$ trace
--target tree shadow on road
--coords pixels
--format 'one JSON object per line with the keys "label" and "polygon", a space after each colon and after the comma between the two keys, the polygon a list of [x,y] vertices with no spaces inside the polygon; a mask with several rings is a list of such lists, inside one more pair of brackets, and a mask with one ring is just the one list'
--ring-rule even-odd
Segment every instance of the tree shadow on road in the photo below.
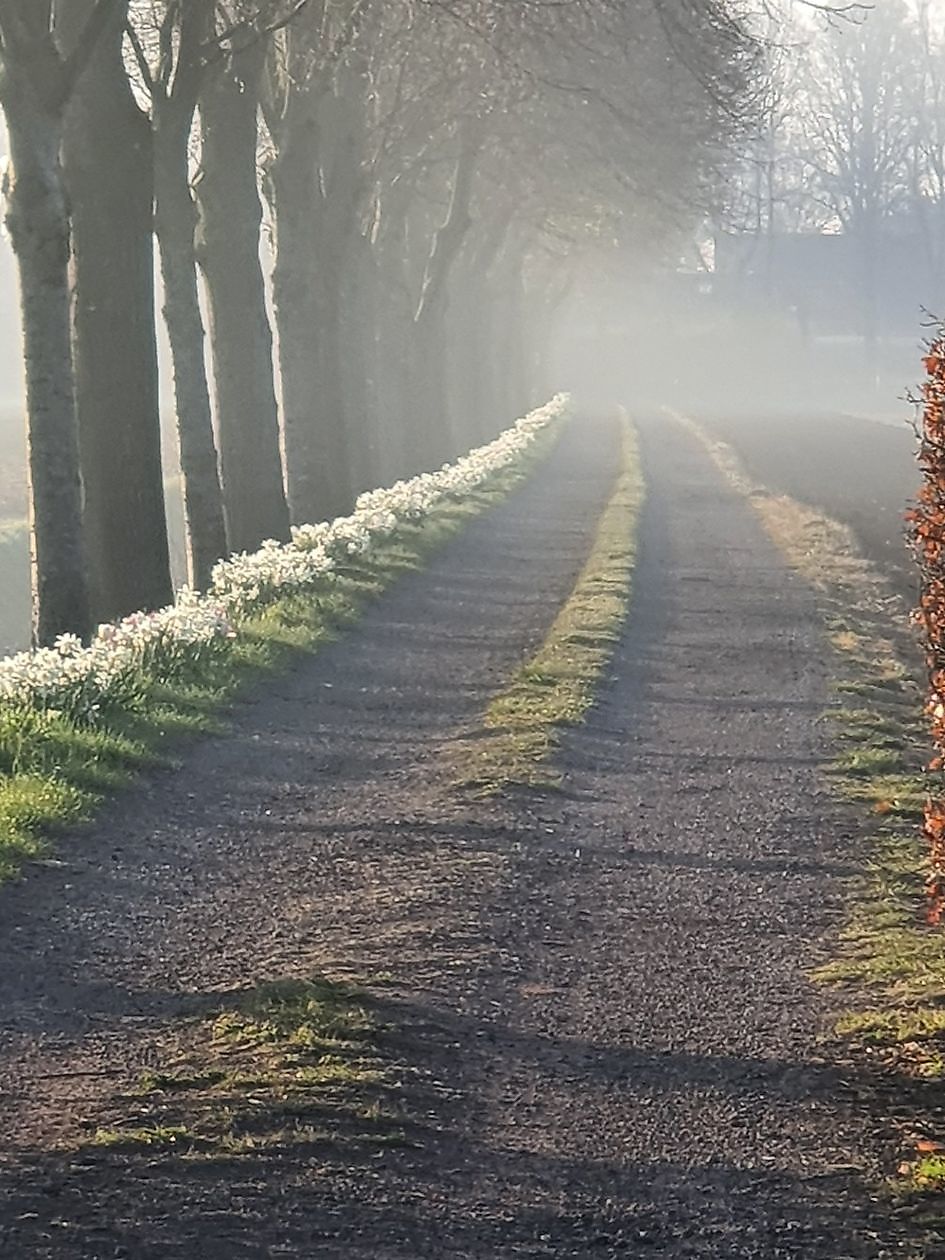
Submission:
{"label": "tree shadow on road", "polygon": [[[914,1256],[933,1227],[912,1215],[897,1214],[851,1155],[850,1166],[807,1171],[785,1151],[781,1134],[764,1132],[768,1117],[822,1100],[835,1107],[854,1092],[859,1106],[884,1085],[830,1065],[656,1050],[535,1034],[510,1025],[504,1018],[454,1014],[393,998],[380,998],[386,1056],[402,1069],[402,1104],[410,1118],[409,1139],[392,1145],[340,1125],[316,1099],[296,1132],[281,1130],[278,1140],[243,1149],[85,1148],[42,1154],[24,1153],[0,1167],[0,1236],[3,1256],[55,1260],[185,1260],[280,1256],[364,1260],[555,1260],[633,1256],[827,1260]],[[687,1125],[684,1107],[674,1128],[672,1103],[685,1094],[691,1099],[719,1097],[740,1114],[756,1105],[757,1129],[743,1150],[717,1146]],[[664,1129],[641,1140],[609,1125],[606,1100],[618,1098],[641,1132],[652,1130],[654,1109]],[[592,1153],[582,1147],[598,1116],[602,1126]]]}

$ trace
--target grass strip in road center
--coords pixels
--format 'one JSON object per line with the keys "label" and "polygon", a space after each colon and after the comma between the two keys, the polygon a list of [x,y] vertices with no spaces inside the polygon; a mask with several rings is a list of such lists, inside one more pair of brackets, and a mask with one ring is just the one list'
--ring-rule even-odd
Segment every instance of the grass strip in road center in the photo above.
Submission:
{"label": "grass strip in road center", "polygon": [[621,415],[621,460],[615,488],[600,518],[590,555],[573,589],[536,654],[524,664],[487,709],[481,730],[474,739],[461,741],[462,769],[457,776],[458,785],[484,797],[514,785],[535,788],[555,786],[558,780],[549,762],[563,728],[580,723],[593,703],[595,689],[612,658],[630,604],[638,519],[645,494],[636,433],[628,417]]}

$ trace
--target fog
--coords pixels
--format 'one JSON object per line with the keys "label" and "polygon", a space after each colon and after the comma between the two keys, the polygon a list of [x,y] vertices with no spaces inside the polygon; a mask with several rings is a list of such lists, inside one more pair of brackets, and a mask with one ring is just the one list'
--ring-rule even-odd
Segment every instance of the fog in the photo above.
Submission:
{"label": "fog", "polygon": [[[495,128],[494,150],[471,151],[476,174],[460,180],[468,117],[457,83],[437,87],[458,112],[443,125],[436,109],[394,141],[394,156],[374,157],[375,206],[345,221],[313,216],[313,234],[285,239],[283,292],[293,295],[280,318],[272,301],[277,252],[266,230],[250,245],[264,261],[268,321],[277,341],[262,370],[280,402],[282,485],[268,491],[287,500],[314,475],[292,465],[344,463],[343,445],[355,450],[342,477],[325,477],[322,494],[347,481],[351,494],[414,468],[399,449],[416,442],[413,464],[442,462],[437,427],[470,434],[451,454],[493,433],[552,390],[567,389],[587,403],[745,420],[776,442],[785,425],[816,422],[815,438],[850,421],[880,422],[900,434],[895,461],[904,481],[911,474],[907,395],[917,384],[928,312],[945,311],[945,4],[885,2],[830,19],[802,4],[760,5],[749,22],[757,47],[709,49],[717,84],[711,93],[686,60],[660,52],[666,33],[628,8],[625,45],[615,52],[605,24],[600,51],[579,67],[610,105],[591,125],[569,97],[547,86],[574,54],[565,16],[539,19],[531,54],[545,79],[540,109]],[[26,642],[25,540],[26,495],[22,351],[12,250],[5,236],[0,241],[0,526],[16,535],[0,649]],[[174,584],[187,574],[176,426],[190,422],[192,407],[177,415],[165,322],[158,318],[159,393]],[[271,227],[282,195],[287,226],[304,219],[305,183],[274,188],[274,132],[250,111],[248,127],[257,133],[260,180],[240,205],[251,230],[261,198]],[[365,64],[397,110],[403,106],[384,41],[374,34],[338,74],[335,105],[358,117]],[[447,33],[480,103],[485,85],[501,100],[509,67],[486,74],[455,29],[431,12],[420,17],[405,46],[419,49]],[[230,457],[229,514],[242,476],[243,511],[251,504],[255,436],[243,434],[239,458]],[[220,423],[222,374],[204,393],[222,470],[226,437],[241,426]],[[209,378],[215,352],[230,354],[230,374],[250,357],[210,329],[201,358]],[[113,68],[128,76],[137,103],[150,108],[140,67],[118,41]],[[611,92],[628,93],[628,65],[642,74],[627,124],[614,128]],[[190,142],[189,175],[203,177],[201,114],[195,111]],[[316,155],[323,199],[338,156]],[[305,426],[309,425],[300,462],[287,457],[286,441]],[[440,309],[421,337],[424,295],[436,292]],[[429,64],[416,52],[404,64],[425,88]],[[279,52],[309,75],[314,63],[288,43]],[[332,335],[305,340],[328,306]],[[377,119],[360,119],[365,165]],[[580,177],[569,182],[553,173],[580,159]],[[475,413],[491,388],[495,401],[487,421]],[[418,152],[432,155],[422,177],[412,175]],[[334,275],[330,259],[349,249],[347,268]],[[427,411],[426,430],[407,435],[412,418]],[[330,413],[315,441],[310,413]],[[209,281],[197,276],[207,326]],[[812,464],[836,458],[813,441]],[[541,162],[528,156],[537,136],[546,147]],[[399,189],[408,172],[413,182],[406,207]],[[134,9],[147,45],[150,18]],[[328,272],[335,294],[315,293]],[[225,288],[227,240],[217,284]],[[331,362],[321,361],[332,338],[338,342]],[[456,227],[460,248],[443,248]],[[285,382],[299,384],[286,406]],[[279,341],[289,330],[299,352]],[[336,200],[347,205],[343,179]]]}
{"label": "fog", "polygon": [[581,395],[599,403],[616,400],[649,410],[667,407],[700,413],[726,411],[763,417],[787,412],[852,414],[898,426],[914,414],[907,397],[917,388],[928,319],[919,303],[913,313],[912,326],[870,341],[855,331],[856,307],[850,307],[850,320],[832,325],[806,323],[792,306],[734,300],[725,294],[725,279],[711,272],[680,272],[597,285],[567,305],[556,328],[553,356],[555,374]]}

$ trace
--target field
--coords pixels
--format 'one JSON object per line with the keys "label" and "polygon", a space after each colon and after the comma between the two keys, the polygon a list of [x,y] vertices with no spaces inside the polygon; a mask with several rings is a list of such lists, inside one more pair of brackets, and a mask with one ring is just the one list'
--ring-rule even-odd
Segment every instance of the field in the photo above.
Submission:
{"label": "field", "polygon": [[6,414],[0,414],[0,521],[25,517],[27,508],[24,441],[22,419]]}
{"label": "field", "polygon": [[0,591],[0,656],[27,646],[29,634],[29,550],[25,522],[27,507],[23,428],[21,418],[0,414]]}
{"label": "field", "polygon": [[905,408],[901,426],[840,414],[720,415],[700,417],[717,436],[736,448],[753,477],[763,485],[815,507],[851,527],[865,553],[882,569],[899,592],[911,601],[916,595],[915,569],[906,544],[903,515],[918,486],[919,477],[914,458],[915,440]]}

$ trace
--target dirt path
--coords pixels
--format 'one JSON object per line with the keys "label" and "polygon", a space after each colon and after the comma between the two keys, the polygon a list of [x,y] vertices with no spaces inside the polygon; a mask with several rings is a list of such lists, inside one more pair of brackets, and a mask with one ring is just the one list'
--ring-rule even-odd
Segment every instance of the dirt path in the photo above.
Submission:
{"label": "dirt path", "polygon": [[[61,867],[42,872],[4,896],[0,950],[11,963],[0,985],[2,1116],[15,1148],[0,1173],[0,1255],[78,1260],[262,1257],[435,1260],[640,1256],[826,1260],[921,1255],[871,1206],[865,1180],[888,1165],[870,1119],[817,1052],[828,1000],[805,979],[838,915],[853,842],[818,778],[819,716],[827,696],[820,629],[812,602],[690,436],[645,424],[644,443],[650,486],[631,625],[593,720],[566,742],[567,794],[483,805],[450,793],[442,753],[549,623],[582,562],[615,465],[615,427],[597,428],[591,444],[570,433],[543,474],[381,601],[355,633],[239,712],[232,736],[198,746],[186,767],[123,799]],[[302,1148],[189,1162],[168,1155],[57,1157],[40,1149],[106,1109],[110,1077],[51,1078],[60,1069],[138,1071],[155,1032],[205,1003],[207,991],[237,989],[268,976],[331,970],[392,973],[384,999],[393,1050],[418,1073],[406,1090],[423,1140],[413,1149],[329,1153]]]}

